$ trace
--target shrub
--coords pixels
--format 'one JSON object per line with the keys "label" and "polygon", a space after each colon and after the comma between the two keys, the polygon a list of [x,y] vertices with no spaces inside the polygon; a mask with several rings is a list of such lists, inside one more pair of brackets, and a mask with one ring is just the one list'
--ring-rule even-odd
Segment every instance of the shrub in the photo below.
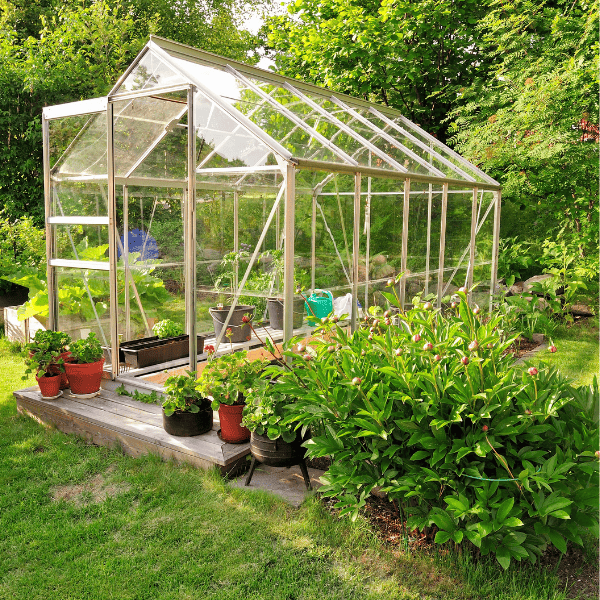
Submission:
{"label": "shrub", "polygon": [[176,337],[183,334],[183,328],[180,324],[173,321],[169,319],[164,319],[155,324],[152,329],[154,334],[161,339],[172,337]]}
{"label": "shrub", "polygon": [[[315,333],[314,342],[299,355],[287,349],[296,367],[280,376],[281,392],[296,396],[292,419],[306,427],[318,423],[323,433],[305,443],[310,457],[331,456],[333,464],[323,478],[322,494],[338,498],[337,508],[355,518],[375,486],[380,486],[399,509],[411,529],[436,526],[435,542],[470,543],[485,555],[493,552],[504,569],[514,559],[535,561],[549,543],[565,553],[567,540],[582,545],[582,530],[597,531],[598,481],[598,429],[574,398],[574,390],[555,370],[544,368],[525,370],[515,367],[507,350],[514,340],[504,335],[501,315],[484,316],[468,304],[465,292],[459,292],[453,309],[445,315],[423,303],[399,315],[394,325],[390,311],[381,318],[367,317],[363,327],[350,336],[336,324],[328,323]],[[396,296],[384,292],[389,301],[399,307]]]}

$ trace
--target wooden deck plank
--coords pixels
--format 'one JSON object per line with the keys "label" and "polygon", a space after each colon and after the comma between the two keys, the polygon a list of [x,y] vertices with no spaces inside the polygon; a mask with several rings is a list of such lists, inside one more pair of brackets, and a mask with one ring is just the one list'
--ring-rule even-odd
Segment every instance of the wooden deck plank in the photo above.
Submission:
{"label": "wooden deck plank", "polygon": [[224,472],[238,466],[249,452],[249,444],[237,445],[226,444],[218,438],[215,424],[213,430],[204,435],[185,438],[172,436],[166,433],[162,426],[162,417],[153,410],[149,412],[148,407],[161,409],[154,405],[147,405],[102,389],[101,396],[85,400],[73,398],[69,394],[52,401],[42,400],[37,387],[15,392],[18,409],[46,423],[52,423],[64,432],[79,434],[98,444],[112,446],[119,443],[126,453],[136,456],[152,451],[165,458],[173,458],[181,462],[189,462],[203,468],[218,465]]}

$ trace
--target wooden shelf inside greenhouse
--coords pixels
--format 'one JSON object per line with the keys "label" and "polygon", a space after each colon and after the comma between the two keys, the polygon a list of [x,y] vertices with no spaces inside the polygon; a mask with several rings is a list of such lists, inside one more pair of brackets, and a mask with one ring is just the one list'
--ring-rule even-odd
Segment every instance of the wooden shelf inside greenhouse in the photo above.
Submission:
{"label": "wooden shelf inside greenhouse", "polygon": [[37,386],[14,392],[19,412],[31,416],[42,423],[55,426],[63,432],[78,435],[95,444],[113,447],[121,447],[126,454],[133,456],[154,453],[164,458],[192,464],[206,470],[216,465],[224,475],[242,471],[247,462],[246,457],[249,453],[249,443],[239,444],[227,444],[216,435],[219,428],[218,417],[215,412],[212,430],[206,434],[190,437],[175,437],[165,432],[162,423],[162,409],[158,405],[142,403],[103,388],[98,396],[90,399],[77,399],[64,389],[62,396],[54,400],[43,400]]}

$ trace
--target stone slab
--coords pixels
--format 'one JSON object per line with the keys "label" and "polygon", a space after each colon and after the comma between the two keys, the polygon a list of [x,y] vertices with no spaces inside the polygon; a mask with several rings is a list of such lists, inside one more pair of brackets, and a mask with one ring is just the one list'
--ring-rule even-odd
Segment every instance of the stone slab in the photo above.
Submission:
{"label": "stone slab", "polygon": [[249,490],[261,490],[273,493],[283,498],[297,509],[307,497],[312,494],[322,485],[318,478],[325,472],[317,469],[307,468],[310,478],[313,491],[307,491],[299,466],[285,467],[276,467],[258,464],[255,470],[249,486],[245,486],[246,475],[231,480],[229,484],[233,487]]}

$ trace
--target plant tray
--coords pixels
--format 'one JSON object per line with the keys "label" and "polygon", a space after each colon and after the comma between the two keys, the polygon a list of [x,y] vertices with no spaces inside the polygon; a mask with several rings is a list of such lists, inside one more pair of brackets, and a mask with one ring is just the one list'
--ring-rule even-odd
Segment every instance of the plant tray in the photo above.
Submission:
{"label": "plant tray", "polygon": [[[119,359],[120,363],[125,363],[132,368],[141,368],[174,360],[189,356],[189,335],[183,335],[175,337],[161,339],[157,337],[144,338],[121,343],[119,353]],[[197,336],[197,350],[198,354],[203,352],[205,338],[202,336]],[[105,347],[105,356],[108,350]]]}

